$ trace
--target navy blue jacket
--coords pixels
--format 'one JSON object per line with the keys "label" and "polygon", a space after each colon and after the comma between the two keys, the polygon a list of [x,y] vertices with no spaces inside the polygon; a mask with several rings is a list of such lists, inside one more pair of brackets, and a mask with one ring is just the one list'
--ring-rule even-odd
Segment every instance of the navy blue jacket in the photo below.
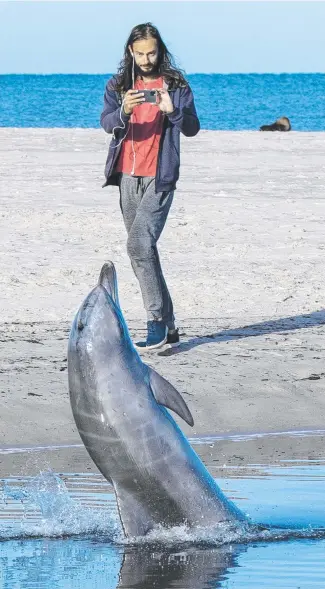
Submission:
{"label": "navy blue jacket", "polygon": [[[174,190],[179,177],[180,157],[180,132],[189,137],[197,134],[200,129],[200,123],[197,115],[192,92],[189,85],[168,90],[175,109],[170,115],[165,115],[159,147],[155,185],[156,192],[169,191]],[[118,175],[114,169],[122,146],[116,147],[126,132],[130,116],[126,115],[121,107],[122,100],[119,94],[115,89],[115,76],[107,82],[104,98],[104,107],[100,119],[101,126],[108,133],[112,133],[115,127],[122,127],[120,115],[125,125],[125,129],[116,128],[110,144],[105,169],[105,175],[106,181],[103,186],[118,184]]]}

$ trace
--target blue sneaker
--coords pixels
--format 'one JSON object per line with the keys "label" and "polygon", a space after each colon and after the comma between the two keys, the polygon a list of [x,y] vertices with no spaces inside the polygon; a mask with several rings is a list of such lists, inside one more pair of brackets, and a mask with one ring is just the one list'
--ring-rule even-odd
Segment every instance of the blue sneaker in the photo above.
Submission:
{"label": "blue sneaker", "polygon": [[152,320],[147,322],[147,337],[146,341],[138,342],[135,343],[135,347],[142,350],[146,350],[157,349],[161,347],[166,343],[167,339],[168,332],[168,328],[163,321]]}

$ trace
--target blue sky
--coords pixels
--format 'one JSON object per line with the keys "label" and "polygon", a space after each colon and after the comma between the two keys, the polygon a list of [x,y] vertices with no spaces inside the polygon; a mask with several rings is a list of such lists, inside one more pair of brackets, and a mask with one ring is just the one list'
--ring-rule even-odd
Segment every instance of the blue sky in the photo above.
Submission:
{"label": "blue sky", "polygon": [[159,28],[164,39],[180,65],[187,73],[306,72],[325,72],[325,2],[261,2],[250,2],[158,1],[80,2],[0,1],[0,73],[114,73],[123,52],[123,47],[130,30],[135,24],[151,21]]}

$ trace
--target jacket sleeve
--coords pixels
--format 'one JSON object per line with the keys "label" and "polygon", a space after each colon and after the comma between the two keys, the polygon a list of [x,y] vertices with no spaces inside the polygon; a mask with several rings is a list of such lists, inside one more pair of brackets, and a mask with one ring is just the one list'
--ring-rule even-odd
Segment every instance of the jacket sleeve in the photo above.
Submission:
{"label": "jacket sleeve", "polygon": [[167,115],[169,119],[184,135],[189,137],[194,136],[200,131],[200,125],[195,106],[192,92],[189,86],[187,86],[181,89],[180,100],[180,106],[175,108],[171,114]]}
{"label": "jacket sleeve", "polygon": [[130,116],[126,115],[121,107],[118,102],[114,88],[114,83],[112,79],[107,82],[104,97],[104,104],[100,119],[100,124],[103,129],[108,133],[112,133],[114,128],[123,126],[121,120],[126,124],[129,120]]}

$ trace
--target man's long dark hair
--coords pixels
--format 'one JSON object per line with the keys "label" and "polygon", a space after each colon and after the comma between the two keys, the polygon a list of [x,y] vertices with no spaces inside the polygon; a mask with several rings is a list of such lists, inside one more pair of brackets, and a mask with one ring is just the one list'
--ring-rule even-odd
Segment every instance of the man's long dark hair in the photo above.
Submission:
{"label": "man's long dark hair", "polygon": [[133,28],[125,45],[124,54],[119,66],[115,86],[117,91],[123,93],[132,88],[132,75],[133,59],[130,53],[129,46],[132,46],[135,41],[144,40],[151,38],[156,39],[158,47],[157,73],[165,79],[170,89],[174,89],[180,86],[186,86],[187,83],[183,74],[180,69],[175,66],[173,57],[165,45],[157,28],[149,22],[138,25]]}

